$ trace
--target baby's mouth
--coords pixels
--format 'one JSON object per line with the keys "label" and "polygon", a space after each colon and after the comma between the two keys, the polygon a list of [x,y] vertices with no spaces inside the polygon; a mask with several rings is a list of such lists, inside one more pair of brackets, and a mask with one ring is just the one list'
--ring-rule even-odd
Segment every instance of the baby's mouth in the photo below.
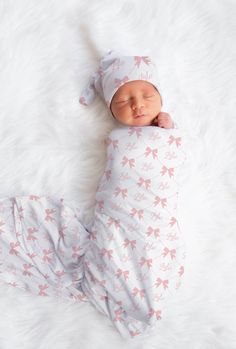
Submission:
{"label": "baby's mouth", "polygon": [[139,114],[134,116],[135,119],[140,118],[142,118],[146,116],[146,114]]}

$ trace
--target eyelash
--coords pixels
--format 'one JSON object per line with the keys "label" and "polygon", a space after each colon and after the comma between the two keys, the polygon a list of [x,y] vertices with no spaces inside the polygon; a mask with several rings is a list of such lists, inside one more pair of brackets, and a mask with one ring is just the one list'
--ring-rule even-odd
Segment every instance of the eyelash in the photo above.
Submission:
{"label": "eyelash", "polygon": [[[116,103],[119,104],[124,103],[129,101],[129,99],[125,100],[119,101]],[[150,98],[154,96],[155,95],[146,95],[148,96],[145,95],[142,97],[146,98]]]}
{"label": "eyelash", "polygon": [[129,101],[127,100],[124,100],[116,102],[116,104],[119,104],[124,103]]}

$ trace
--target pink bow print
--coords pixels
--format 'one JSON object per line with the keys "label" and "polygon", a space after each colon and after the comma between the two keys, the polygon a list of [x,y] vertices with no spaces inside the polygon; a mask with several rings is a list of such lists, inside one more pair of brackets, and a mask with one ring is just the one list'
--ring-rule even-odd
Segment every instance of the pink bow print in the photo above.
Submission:
{"label": "pink bow print", "polygon": [[166,174],[167,173],[168,173],[170,178],[173,177],[174,173],[174,168],[168,168],[165,166],[163,166],[161,172],[161,174],[162,176]]}
{"label": "pink bow print", "polygon": [[97,240],[97,232],[93,231],[89,234],[89,239],[92,240]]}
{"label": "pink bow print", "polygon": [[121,79],[119,79],[115,78],[115,87],[118,88],[122,85],[129,81],[129,80],[128,76],[126,76]]}
{"label": "pink bow print", "polygon": [[138,127],[130,127],[129,130],[129,136],[134,135],[132,134],[136,134],[137,138],[138,138],[140,137],[142,133],[142,129]]}
{"label": "pink bow print", "polygon": [[170,223],[169,224],[171,227],[177,223],[177,219],[175,217],[171,217]]}
{"label": "pink bow print", "polygon": [[146,180],[142,178],[139,178],[139,182],[137,184],[140,186],[144,185],[146,189],[150,188],[151,179],[150,181],[150,179],[146,179]]}
{"label": "pink bow print", "polygon": [[160,236],[160,229],[158,228],[155,229],[149,226],[148,229],[147,233],[145,233],[149,236],[155,235],[153,236],[156,238]]}
{"label": "pink bow print", "polygon": [[30,264],[24,264],[23,266],[24,270],[23,271],[23,275],[30,276],[32,276],[32,274],[33,273],[29,272],[29,268],[30,270],[33,266]]}
{"label": "pink bow print", "polygon": [[76,300],[80,300],[78,301],[82,302],[87,300],[87,296],[85,294],[81,294],[75,295],[71,294],[70,297],[71,299]]}
{"label": "pink bow print", "polygon": [[167,199],[165,198],[160,198],[158,195],[157,197],[156,195],[154,204],[155,206],[158,205],[160,203],[162,207],[162,208],[166,207]]}
{"label": "pink bow print", "polygon": [[149,270],[151,266],[152,268],[152,259],[146,259],[143,257],[140,258],[140,263],[139,263],[141,267],[145,265],[146,263],[147,266]]}
{"label": "pink bow print", "polygon": [[131,338],[132,337],[133,337],[137,336],[141,334],[139,330],[135,330],[137,331],[130,331]]}
{"label": "pink bow print", "polygon": [[55,220],[51,215],[56,212],[54,211],[56,210],[50,209],[45,209],[46,215],[45,220],[47,221],[51,221]]}
{"label": "pink bow print", "polygon": [[159,186],[160,191],[161,190],[164,190],[169,188],[168,183],[169,182],[161,182]]}
{"label": "pink bow print", "polygon": [[130,240],[126,238],[124,241],[123,246],[124,247],[126,248],[127,247],[130,245],[132,249],[136,248],[136,240]]}
{"label": "pink bow print", "polygon": [[111,217],[109,217],[107,224],[109,227],[113,224],[115,225],[115,228],[119,229],[120,227],[120,220],[119,219],[115,219]]}
{"label": "pink bow print", "polygon": [[134,289],[133,287],[133,291],[132,294],[134,297],[138,295],[138,297],[139,295],[141,299],[144,298],[145,294],[145,290],[143,288],[142,290],[137,288],[136,286]]}
{"label": "pink bow print", "polygon": [[113,250],[108,250],[104,248],[101,250],[102,257],[103,256],[109,257],[107,258],[109,259],[113,258],[112,253],[113,255]]}
{"label": "pink bow print", "polygon": [[161,319],[161,310],[156,310],[155,312],[155,310],[151,308],[149,312],[149,316],[152,317],[152,316],[156,316],[156,319],[159,320]]}
{"label": "pink bow print", "polygon": [[124,270],[118,269],[116,274],[117,276],[118,277],[123,276],[125,280],[127,280],[129,276],[129,271],[128,270]]}
{"label": "pink bow print", "polygon": [[44,292],[49,286],[45,284],[43,285],[38,285],[38,286],[40,290],[39,295],[43,296],[47,296],[48,295]]}
{"label": "pink bow print", "polygon": [[99,208],[99,210],[102,210],[104,207],[104,200],[99,200],[101,201],[96,200],[96,202]]}
{"label": "pink bow print", "polygon": [[142,61],[147,65],[149,65],[151,61],[149,57],[147,56],[135,56],[134,58],[135,62],[135,66],[137,66],[139,68]]}
{"label": "pink bow print", "polygon": [[64,270],[58,270],[54,272],[56,273],[54,274],[56,274],[58,278],[60,278],[65,275],[65,274]]}
{"label": "pink bow print", "polygon": [[120,309],[116,310],[115,311],[116,317],[115,315],[114,321],[119,322],[124,321],[122,317],[122,315],[124,312],[124,310]]}
{"label": "pink bow print", "polygon": [[118,293],[124,291],[124,287],[121,285],[116,285],[115,284],[114,291]]}
{"label": "pink bow print", "polygon": [[59,230],[59,234],[62,239],[64,240],[64,239],[66,235],[65,231],[67,228],[67,226],[62,226]]}
{"label": "pink bow print", "polygon": [[24,218],[23,214],[22,214],[24,210],[22,207],[20,207],[18,208],[19,218],[21,220],[25,219]]}
{"label": "pink bow print", "polygon": [[84,96],[81,96],[79,100],[80,104],[81,104],[85,106],[87,106],[87,104]]}
{"label": "pink bow print", "polygon": [[155,247],[153,243],[145,243],[144,248],[143,246],[143,250],[148,251],[150,251],[155,249]]}
{"label": "pink bow print", "polygon": [[105,176],[107,181],[110,179],[111,175],[111,170],[106,170],[105,172]]}
{"label": "pink bow print", "polygon": [[119,196],[117,195],[121,194],[123,199],[127,196],[127,189],[126,188],[122,189],[120,187],[116,187],[115,190],[115,194],[114,192],[115,196]]}
{"label": "pink bow print", "polygon": [[169,145],[170,145],[175,142],[175,143],[178,148],[181,144],[181,137],[179,137],[175,138],[175,137],[171,135],[170,137],[169,135],[169,140],[168,141]]}
{"label": "pink bow print", "polygon": [[31,240],[34,241],[38,239],[33,235],[35,232],[38,232],[38,229],[34,228],[29,228],[27,229],[28,233],[27,240]]}
{"label": "pink bow print", "polygon": [[27,253],[27,256],[32,259],[38,255],[35,253]]}
{"label": "pink bow print", "polygon": [[184,266],[181,266],[179,269],[179,273],[178,271],[180,278],[184,273]]}
{"label": "pink bow print", "polygon": [[160,266],[160,270],[165,272],[166,271],[171,270],[170,264],[169,263],[165,264],[166,263],[161,263]]}
{"label": "pink bow print", "polygon": [[79,246],[72,246],[73,254],[72,252],[72,257],[73,259],[77,259],[80,255],[80,253],[78,252],[80,252],[82,248]]}
{"label": "pink bow print", "polygon": [[158,149],[151,149],[150,147],[146,147],[145,155],[146,157],[150,155],[151,153],[153,158],[153,159],[157,158],[157,155]]}
{"label": "pink bow print", "polygon": [[167,240],[168,240],[172,241],[177,240],[179,239],[176,232],[174,233],[168,233],[167,236]]}
{"label": "pink bow print", "polygon": [[106,141],[106,143],[108,146],[111,145],[113,146],[113,149],[118,148],[118,146],[119,140],[113,140],[108,137]]}
{"label": "pink bow print", "polygon": [[51,256],[48,255],[52,254],[53,251],[49,249],[50,250],[45,249],[43,250],[44,256],[43,257],[43,261],[48,262],[50,262],[52,260]]}
{"label": "pink bow print", "polygon": [[125,156],[124,156],[121,163],[124,167],[127,163],[128,164],[130,168],[134,167],[135,159],[129,159]]}
{"label": "pink bow print", "polygon": [[11,250],[10,248],[9,254],[18,255],[19,253],[16,249],[20,246],[20,242],[19,241],[15,243],[14,242],[10,243],[10,244]]}
{"label": "pink bow print", "polygon": [[162,254],[165,258],[169,253],[171,258],[172,259],[176,258],[176,250],[174,249],[170,250],[166,247],[165,247]]}
{"label": "pink bow print", "polygon": [[108,301],[108,299],[109,299],[107,295],[101,295],[100,298],[102,300]]}
{"label": "pink bow print", "polygon": [[103,287],[105,287],[106,281],[107,280],[101,279],[103,280],[99,280],[97,279],[98,284]]}
{"label": "pink bow print", "polygon": [[158,287],[161,285],[163,285],[163,288],[166,289],[168,288],[169,281],[167,280],[162,280],[161,278],[157,278],[156,281],[155,286]]}
{"label": "pink bow print", "polygon": [[130,214],[133,218],[137,213],[138,218],[140,219],[144,218],[143,217],[144,210],[140,209],[141,210],[138,210],[134,208],[133,207]]}
{"label": "pink bow print", "polygon": [[30,195],[29,199],[35,201],[41,200],[40,199],[40,197],[35,195]]}
{"label": "pink bow print", "polygon": [[174,151],[172,152],[167,152],[166,155],[165,159],[171,160],[177,158],[177,156],[175,152]]}

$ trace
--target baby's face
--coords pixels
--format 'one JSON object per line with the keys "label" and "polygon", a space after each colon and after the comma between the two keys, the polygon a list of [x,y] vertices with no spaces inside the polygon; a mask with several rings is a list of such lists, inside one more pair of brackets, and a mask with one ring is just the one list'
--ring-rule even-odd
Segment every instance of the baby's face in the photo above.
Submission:
{"label": "baby's face", "polygon": [[161,98],[159,93],[152,84],[146,81],[141,80],[137,80],[126,83],[118,89],[113,98],[111,104],[111,111],[115,118],[121,123],[126,125],[135,126],[149,126],[155,118],[161,111]]}

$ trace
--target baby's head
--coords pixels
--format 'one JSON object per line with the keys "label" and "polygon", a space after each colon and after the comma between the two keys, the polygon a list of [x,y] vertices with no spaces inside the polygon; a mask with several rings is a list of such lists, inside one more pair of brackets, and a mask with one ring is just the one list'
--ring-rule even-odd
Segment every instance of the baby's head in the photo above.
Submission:
{"label": "baby's head", "polygon": [[157,76],[157,68],[148,56],[122,56],[112,51],[102,57],[98,71],[92,76],[88,85],[83,91],[80,98],[80,103],[86,105],[90,104],[93,100],[96,92],[102,97],[113,116],[120,123],[131,126],[146,126],[151,125],[153,121],[161,111],[162,101],[159,92],[159,80]]}
{"label": "baby's head", "polygon": [[116,120],[123,124],[133,126],[150,126],[161,110],[161,98],[159,93],[155,87],[150,83],[144,80],[135,80],[126,83],[118,89],[113,97],[110,105],[110,109],[112,113]]}

